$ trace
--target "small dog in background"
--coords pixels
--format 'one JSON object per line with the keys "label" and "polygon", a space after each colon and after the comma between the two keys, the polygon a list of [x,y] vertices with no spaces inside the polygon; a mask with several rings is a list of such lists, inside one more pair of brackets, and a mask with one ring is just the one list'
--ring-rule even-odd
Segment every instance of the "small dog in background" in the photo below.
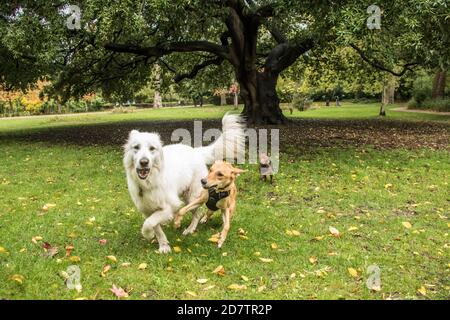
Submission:
{"label": "small dog in background", "polygon": [[206,223],[211,217],[215,211],[221,210],[223,219],[223,229],[220,234],[218,242],[218,246],[220,249],[226,239],[230,228],[230,224],[234,214],[236,206],[237,188],[235,182],[238,175],[246,171],[238,168],[233,167],[230,163],[223,161],[216,161],[211,167],[207,177],[201,180],[203,191],[199,197],[178,211],[175,217],[174,222],[175,228],[179,228],[184,215],[190,210],[194,210],[203,204],[206,204],[208,210],[205,216],[202,218],[201,223]]}
{"label": "small dog in background", "polygon": [[266,181],[268,175],[270,178],[270,182],[272,185],[273,181],[273,169],[271,160],[269,156],[265,153],[261,153],[260,156],[259,162],[260,176],[260,180],[262,180]]}

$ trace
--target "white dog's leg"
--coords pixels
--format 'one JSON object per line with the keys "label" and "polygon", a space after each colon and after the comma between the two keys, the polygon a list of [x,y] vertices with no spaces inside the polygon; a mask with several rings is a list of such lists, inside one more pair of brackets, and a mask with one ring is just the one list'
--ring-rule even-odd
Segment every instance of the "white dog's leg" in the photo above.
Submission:
{"label": "white dog's leg", "polygon": [[162,253],[166,253],[170,252],[170,247],[166,237],[160,225],[169,222],[173,218],[173,214],[171,208],[167,208],[155,212],[145,220],[142,229],[142,233],[146,239],[150,239],[148,237],[152,236],[152,238],[156,235],[159,245],[159,251]]}
{"label": "white dog's leg", "polygon": [[162,229],[161,225],[157,225],[154,229],[156,237],[158,241],[159,245],[159,252],[162,253],[169,253],[171,252],[171,248],[168,241],[166,236]]}
{"label": "white dog's leg", "polygon": [[192,211],[193,215],[193,217],[190,225],[184,230],[183,235],[187,235],[191,234],[195,232],[199,222],[203,215],[202,212],[202,210],[197,209]]}

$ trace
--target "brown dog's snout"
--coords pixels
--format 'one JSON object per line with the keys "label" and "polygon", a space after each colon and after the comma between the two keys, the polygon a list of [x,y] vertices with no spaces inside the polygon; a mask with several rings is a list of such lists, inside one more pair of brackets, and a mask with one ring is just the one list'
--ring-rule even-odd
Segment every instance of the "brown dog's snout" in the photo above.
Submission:
{"label": "brown dog's snout", "polygon": [[144,167],[148,166],[149,162],[149,159],[147,158],[141,158],[139,162],[142,167]]}
{"label": "brown dog's snout", "polygon": [[207,184],[207,179],[203,178],[202,180],[201,178],[201,182],[203,186]]}

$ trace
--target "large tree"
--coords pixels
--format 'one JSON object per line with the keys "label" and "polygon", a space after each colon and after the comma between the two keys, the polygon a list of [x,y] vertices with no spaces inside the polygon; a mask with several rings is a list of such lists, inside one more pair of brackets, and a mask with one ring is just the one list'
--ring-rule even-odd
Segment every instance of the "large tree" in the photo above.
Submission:
{"label": "large tree", "polygon": [[[374,68],[400,76],[418,64],[436,60],[440,53],[448,49],[448,39],[439,39],[439,32],[426,24],[444,25],[449,6],[446,0],[424,1],[418,0],[378,1],[382,16],[381,30],[367,28],[366,23],[370,1],[348,0],[319,0],[315,1],[283,0],[95,0],[78,1],[81,12],[81,28],[77,30],[67,28],[68,5],[73,1],[40,0],[16,1],[0,5],[0,25],[7,37],[0,41],[0,50],[5,50],[12,58],[0,59],[14,62],[16,66],[23,63],[32,75],[49,75],[54,84],[50,94],[58,94],[63,98],[79,96],[100,89],[106,94],[113,92],[126,95],[136,91],[149,80],[155,63],[161,66],[161,76],[165,84],[169,76],[177,82],[196,77],[205,69],[221,67],[209,80],[212,84],[220,77],[230,79],[230,71],[240,86],[240,93],[245,104],[244,113],[252,123],[282,123],[285,119],[279,107],[279,101],[275,88],[280,75],[293,64],[331,47],[346,46],[353,48],[364,61]],[[427,49],[431,47],[436,48],[432,55]],[[0,81],[8,82],[1,73]],[[425,31],[431,33],[427,39]]]}

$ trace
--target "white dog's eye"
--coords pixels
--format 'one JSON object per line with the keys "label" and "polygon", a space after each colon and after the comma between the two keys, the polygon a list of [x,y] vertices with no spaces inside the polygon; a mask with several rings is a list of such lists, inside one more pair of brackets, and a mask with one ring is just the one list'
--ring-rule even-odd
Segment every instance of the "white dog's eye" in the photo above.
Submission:
{"label": "white dog's eye", "polygon": [[150,151],[154,151],[156,148],[154,146],[150,146],[149,149]]}
{"label": "white dog's eye", "polygon": [[140,149],[140,145],[137,145],[133,146],[133,149],[138,150]]}

